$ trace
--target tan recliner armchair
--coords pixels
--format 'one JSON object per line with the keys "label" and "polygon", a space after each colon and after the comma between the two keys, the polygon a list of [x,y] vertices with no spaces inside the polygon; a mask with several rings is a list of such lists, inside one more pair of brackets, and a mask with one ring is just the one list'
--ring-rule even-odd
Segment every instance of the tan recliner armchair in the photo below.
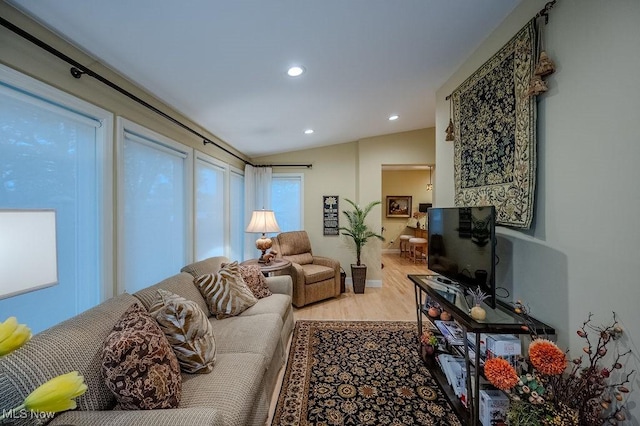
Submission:
{"label": "tan recliner armchair", "polygon": [[340,263],[336,260],[330,258],[313,255],[309,239],[306,231],[281,232],[277,237],[273,238],[273,249],[278,253],[276,257],[286,259],[292,262],[291,273],[293,284],[293,295],[292,302],[294,306],[301,307],[311,303],[340,295]]}

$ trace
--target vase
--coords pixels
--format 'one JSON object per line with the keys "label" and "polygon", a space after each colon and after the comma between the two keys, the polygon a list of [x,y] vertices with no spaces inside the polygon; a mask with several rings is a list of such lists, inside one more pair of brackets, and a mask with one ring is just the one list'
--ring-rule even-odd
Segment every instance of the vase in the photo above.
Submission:
{"label": "vase", "polygon": [[474,320],[484,320],[486,317],[486,312],[484,308],[483,308],[479,305],[475,305],[475,306],[471,308],[470,315]]}
{"label": "vase", "polygon": [[352,280],[353,288],[355,293],[360,294],[364,293],[366,284],[366,280],[367,266],[365,265],[361,265],[351,264]]}
{"label": "vase", "polygon": [[427,367],[434,367],[436,364],[436,348],[432,345],[421,343],[420,346],[420,354],[421,358]]}

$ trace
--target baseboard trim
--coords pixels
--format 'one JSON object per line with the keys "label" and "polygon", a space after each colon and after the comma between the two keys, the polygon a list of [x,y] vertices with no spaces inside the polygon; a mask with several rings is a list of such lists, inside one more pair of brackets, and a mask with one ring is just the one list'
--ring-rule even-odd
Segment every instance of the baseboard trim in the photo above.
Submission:
{"label": "baseboard trim", "polygon": [[388,249],[382,249],[381,252],[385,254],[391,254],[400,253],[400,249],[386,248]]}
{"label": "baseboard trim", "polygon": [[[381,288],[382,286],[382,280],[366,280],[365,287],[376,288]],[[345,287],[350,287],[353,291],[353,285],[352,278],[350,277],[346,277],[345,282]]]}

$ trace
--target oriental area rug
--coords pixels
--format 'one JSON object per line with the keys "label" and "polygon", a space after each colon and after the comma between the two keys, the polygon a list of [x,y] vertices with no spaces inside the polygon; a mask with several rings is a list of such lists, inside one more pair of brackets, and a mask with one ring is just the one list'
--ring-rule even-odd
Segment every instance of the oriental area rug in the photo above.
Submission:
{"label": "oriental area rug", "polygon": [[418,354],[416,324],[412,322],[326,321],[314,321],[298,320],[295,327],[287,365],[273,420],[272,426],[296,425],[462,425],[459,418]]}

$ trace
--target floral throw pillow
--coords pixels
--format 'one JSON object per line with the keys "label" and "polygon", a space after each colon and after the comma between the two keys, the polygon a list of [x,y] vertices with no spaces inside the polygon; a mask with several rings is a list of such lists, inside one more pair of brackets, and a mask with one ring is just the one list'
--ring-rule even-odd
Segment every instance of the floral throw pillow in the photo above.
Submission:
{"label": "floral throw pillow", "polygon": [[195,279],[195,283],[208,305],[211,313],[219,319],[238,315],[255,304],[258,300],[247,286],[239,272],[238,261],[224,265],[214,274],[207,274],[200,276]]}
{"label": "floral throw pillow", "polygon": [[107,386],[115,396],[121,410],[177,408],[181,398],[182,382],[178,360],[157,322],[136,302],[121,317],[105,341],[102,353],[102,372]]}
{"label": "floral throw pillow", "polygon": [[216,356],[216,345],[212,326],[208,320],[208,316],[197,303],[184,298],[164,289],[157,289],[158,296],[148,310],[150,315],[155,318],[176,355],[182,370],[188,373],[209,373],[213,368]]}
{"label": "floral throw pillow", "polygon": [[256,298],[261,299],[272,295],[265,278],[259,266],[255,265],[246,266],[240,265],[239,268],[240,273],[247,285]]}

